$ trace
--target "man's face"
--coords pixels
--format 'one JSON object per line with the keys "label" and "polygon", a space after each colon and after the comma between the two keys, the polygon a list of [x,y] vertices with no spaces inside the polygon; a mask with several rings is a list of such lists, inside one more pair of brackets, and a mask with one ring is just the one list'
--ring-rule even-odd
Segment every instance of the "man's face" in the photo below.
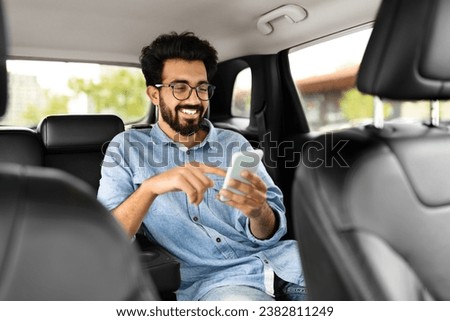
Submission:
{"label": "man's face", "polygon": [[[189,136],[195,133],[200,129],[200,125],[206,113],[209,102],[200,100],[197,95],[196,91],[192,90],[190,97],[188,99],[181,101],[175,98],[170,87],[161,87],[159,90],[158,104],[160,108],[160,124],[165,130],[168,126],[172,132],[168,134],[180,134],[183,136]],[[207,82],[207,75],[205,67],[202,61],[188,61],[177,59],[166,60],[163,68],[162,79],[162,84],[166,85],[176,82],[188,83],[192,88]]]}

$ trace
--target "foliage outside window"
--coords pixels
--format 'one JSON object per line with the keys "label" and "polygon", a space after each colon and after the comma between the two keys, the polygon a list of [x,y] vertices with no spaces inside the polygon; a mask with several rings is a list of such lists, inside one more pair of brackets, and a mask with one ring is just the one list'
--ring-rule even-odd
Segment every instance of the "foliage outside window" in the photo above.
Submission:
{"label": "foliage outside window", "polygon": [[[359,92],[356,88],[356,76],[368,41],[372,30],[363,30],[304,48],[294,48],[289,55],[292,76],[297,87],[310,128],[314,131],[328,131],[353,126],[358,126],[364,124],[369,124],[373,122],[373,97]],[[430,102],[425,101],[419,102],[409,102],[384,100],[384,116],[386,121],[397,122],[427,122],[429,118],[429,110]],[[441,116],[443,120],[450,119],[450,103],[441,103]]]}
{"label": "foliage outside window", "polygon": [[109,113],[118,115],[126,122],[136,121],[144,117],[148,109],[148,99],[145,93],[145,81],[139,68],[110,66],[93,64],[33,61],[7,61],[9,87],[8,114],[0,121],[0,125],[35,126],[47,115],[59,114]]}
{"label": "foliage outside window", "polygon": [[251,84],[252,80],[251,69],[248,67],[239,72],[236,77],[235,84],[233,90],[232,105],[231,112],[232,116],[237,117],[242,117],[247,118],[250,116],[251,96]]}

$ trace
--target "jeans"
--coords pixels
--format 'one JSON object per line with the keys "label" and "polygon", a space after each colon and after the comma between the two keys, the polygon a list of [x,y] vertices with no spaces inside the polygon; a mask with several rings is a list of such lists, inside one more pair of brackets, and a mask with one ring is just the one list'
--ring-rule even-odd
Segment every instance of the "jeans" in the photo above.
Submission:
{"label": "jeans", "polygon": [[276,301],[307,301],[307,292],[306,287],[302,286],[292,283],[287,282],[281,279],[276,275],[275,276],[274,286],[275,292],[275,297]]}
{"label": "jeans", "polygon": [[275,293],[275,298],[269,295],[263,291],[249,286],[237,285],[223,286],[213,289],[201,298],[200,301],[276,301],[302,301],[307,300],[307,295],[306,288],[302,286],[284,281],[275,275],[274,287]]}

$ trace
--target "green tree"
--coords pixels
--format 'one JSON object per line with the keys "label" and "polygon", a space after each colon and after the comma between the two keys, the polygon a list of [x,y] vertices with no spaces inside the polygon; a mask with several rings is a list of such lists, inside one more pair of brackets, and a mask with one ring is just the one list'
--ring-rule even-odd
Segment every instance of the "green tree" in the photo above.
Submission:
{"label": "green tree", "polygon": [[41,107],[34,104],[29,104],[24,112],[23,111],[22,117],[27,125],[34,125],[39,123],[42,119],[48,115],[55,114],[68,114],[68,109],[69,97],[64,95],[51,94],[51,92],[47,91],[43,94],[45,95],[46,107]]}
{"label": "green tree", "polygon": [[[359,91],[354,88],[345,92],[340,100],[340,104],[343,115],[345,116],[347,120],[352,121],[370,118],[373,118],[373,96],[363,94]],[[392,113],[393,109],[391,104],[385,103],[384,106],[384,114],[386,118]]]}
{"label": "green tree", "polygon": [[105,73],[101,75],[99,82],[89,81],[83,79],[75,78],[70,79],[68,85],[76,94],[86,94],[92,106],[92,111],[98,113],[105,112],[109,112],[117,114],[125,120],[138,119],[144,115],[148,105],[148,99],[145,94],[145,82],[141,74],[127,70],[123,69],[112,73]]}
{"label": "green tree", "polygon": [[251,99],[251,92],[248,90],[242,90],[237,92],[234,96],[233,115],[236,116],[248,117],[250,113]]}

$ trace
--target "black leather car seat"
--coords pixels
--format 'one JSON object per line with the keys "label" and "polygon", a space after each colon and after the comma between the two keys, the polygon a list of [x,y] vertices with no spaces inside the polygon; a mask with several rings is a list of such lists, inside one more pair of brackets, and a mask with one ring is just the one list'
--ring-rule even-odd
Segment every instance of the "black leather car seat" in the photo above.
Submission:
{"label": "black leather car seat", "polygon": [[106,210],[92,196],[89,186],[77,178],[58,170],[9,164],[1,164],[0,172],[0,300],[150,300],[158,297],[150,279],[143,273],[136,249],[129,241],[118,224]]}
{"label": "black leather car seat", "polygon": [[[296,234],[300,244],[302,259],[311,300],[450,300],[450,136],[448,128],[425,125],[400,125],[390,124],[380,128],[369,126],[325,134],[310,143],[310,152],[297,170],[292,194]],[[361,91],[385,98],[404,100],[421,99],[436,100],[450,98],[450,72],[448,38],[450,1],[387,0],[382,3],[358,76],[358,86]],[[334,148],[338,141],[346,143],[337,156]]]}
{"label": "black leather car seat", "polygon": [[[135,247],[129,241],[119,225],[109,213],[100,205],[92,194],[92,188],[77,178],[56,169],[28,166],[22,164],[0,163],[0,300],[150,300],[159,298],[151,281],[143,272]],[[0,117],[5,114],[7,89],[6,74],[6,47],[3,32],[2,7],[0,1]]]}
{"label": "black leather car seat", "polygon": [[118,117],[114,115],[55,115],[44,118],[38,126],[37,131],[43,143],[45,150],[44,163],[46,167],[59,168],[80,178],[90,184],[96,192],[98,188],[101,170],[101,165],[107,145],[114,136],[124,130],[124,125],[122,120]]}
{"label": "black leather car seat", "polygon": [[27,128],[7,127],[2,127],[0,130],[0,162],[12,163],[25,165],[38,166],[44,166],[44,153],[42,144],[35,131]]}

